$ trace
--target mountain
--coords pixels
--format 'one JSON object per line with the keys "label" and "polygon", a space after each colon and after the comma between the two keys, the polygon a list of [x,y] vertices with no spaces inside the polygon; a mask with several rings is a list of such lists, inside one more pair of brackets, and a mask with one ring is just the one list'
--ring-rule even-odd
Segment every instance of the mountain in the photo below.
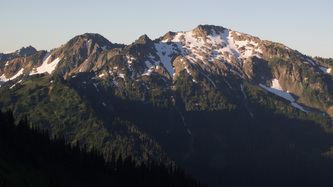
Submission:
{"label": "mountain", "polygon": [[[59,74],[65,78],[78,72],[101,71],[105,66],[110,73],[115,72],[122,76],[127,70],[131,73],[130,77],[140,79],[151,73],[159,74],[171,83],[175,81],[181,71],[186,70],[193,78],[199,85],[205,78],[216,88],[228,86],[231,90],[235,89],[240,90],[239,82],[231,89],[233,82],[227,79],[237,79],[249,81],[264,88],[271,87],[276,79],[279,90],[293,95],[293,104],[305,111],[314,111],[319,110],[331,116],[333,115],[331,78],[332,60],[326,60],[318,58],[313,59],[281,44],[261,40],[252,36],[216,26],[201,25],[191,31],[174,33],[170,32],[155,41],[151,40],[145,35],[129,46],[113,44],[99,34],[85,34],[74,38],[64,45],[50,53],[42,52],[34,57],[39,60],[28,59],[15,59],[2,66],[1,70],[3,82],[20,74],[30,75],[47,72],[51,74],[54,69],[54,74]],[[118,61],[127,66],[120,70],[112,62]],[[220,85],[215,85],[218,78],[224,79]]]}
{"label": "mountain", "polygon": [[269,41],[264,41],[252,36],[218,26],[200,25],[194,29],[186,32],[169,32],[157,39],[152,40],[145,34],[130,45],[114,44],[98,34],[84,34],[75,37],[65,44],[51,52],[41,51],[29,56],[0,61],[0,79],[3,83],[0,88],[0,105],[3,110],[11,109],[18,118],[28,117],[32,123],[48,130],[52,136],[56,135],[64,136],[68,142],[74,143],[78,140],[86,144],[89,150],[95,147],[103,153],[106,158],[110,158],[112,152],[132,157],[139,162],[147,162],[152,160],[178,164],[196,177],[214,186],[296,186],[313,186],[319,182],[328,186],[333,183],[328,175],[333,167],[331,161],[332,157],[333,93],[332,74],[333,60],[307,56],[282,44]]}
{"label": "mountain", "polygon": [[15,51],[9,52],[0,53],[0,61],[3,60],[9,60],[20,57],[26,57],[33,54],[37,52],[37,51],[34,47],[30,46],[26,47],[22,47],[21,49]]}

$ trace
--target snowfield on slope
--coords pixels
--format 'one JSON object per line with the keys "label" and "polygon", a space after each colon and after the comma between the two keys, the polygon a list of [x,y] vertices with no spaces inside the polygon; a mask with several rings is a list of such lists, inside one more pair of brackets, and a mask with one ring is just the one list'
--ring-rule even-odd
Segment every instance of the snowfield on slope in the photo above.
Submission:
{"label": "snowfield on slope", "polygon": [[56,67],[58,63],[60,60],[61,59],[57,58],[50,63],[47,62],[50,60],[51,56],[50,52],[49,54],[48,52],[43,59],[43,61],[42,65],[38,67],[33,69],[30,73],[30,75],[33,75],[48,72],[46,73],[51,74]]}
{"label": "snowfield on slope", "polygon": [[[240,33],[233,31],[228,31],[226,28],[222,34],[221,32],[217,33],[213,28],[210,35],[209,34],[206,38],[194,36],[193,31],[181,32],[177,32],[172,39],[166,39],[154,44],[161,63],[167,70],[172,77],[175,71],[172,65],[172,61],[176,56],[181,55],[183,56],[192,64],[198,69],[196,66],[201,65],[198,63],[203,63],[207,68],[207,69],[211,70],[210,66],[207,65],[211,62],[215,62],[217,61],[223,63],[227,62],[231,63],[234,59],[235,60],[240,63],[244,62],[245,59],[254,56],[261,58],[258,54],[262,54],[262,51],[258,47],[259,44],[253,41],[236,41],[231,35],[235,33],[240,36]],[[151,60],[155,60],[152,57]]]}
{"label": "snowfield on slope", "polygon": [[324,73],[329,74],[330,74],[331,70],[331,68],[321,67],[319,67]]}
{"label": "snowfield on slope", "polygon": [[[163,42],[158,42],[160,43],[155,44],[155,47],[157,51],[157,55],[159,56],[161,64],[159,65],[163,64],[163,65],[168,72],[171,77],[172,77],[175,71],[173,66],[172,65],[172,55],[177,52],[176,51],[177,48],[176,48],[173,46]],[[148,65],[147,63],[146,65]]]}
{"label": "snowfield on slope", "polygon": [[290,94],[287,90],[287,92],[283,91],[277,79],[273,79],[272,82],[272,86],[270,87],[268,87],[262,84],[259,84],[259,86],[274,94],[283,98],[291,102],[292,106],[301,110],[302,111],[307,113],[309,111],[306,111],[303,107],[296,103],[294,99]]}
{"label": "snowfield on slope", "polygon": [[2,76],[1,74],[0,79],[0,84],[1,84],[10,80],[13,80],[19,76],[23,74],[24,69],[23,68],[13,76],[7,79],[4,73]]}

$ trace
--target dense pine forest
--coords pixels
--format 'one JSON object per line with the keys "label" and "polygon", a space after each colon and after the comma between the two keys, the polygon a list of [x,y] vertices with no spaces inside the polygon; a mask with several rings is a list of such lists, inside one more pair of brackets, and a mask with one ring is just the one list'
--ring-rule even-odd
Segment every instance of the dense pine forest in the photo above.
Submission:
{"label": "dense pine forest", "polygon": [[114,153],[110,159],[106,161],[101,153],[94,148],[88,151],[85,145],[80,145],[79,141],[75,146],[70,144],[62,137],[56,137],[51,138],[47,131],[39,129],[39,127],[31,125],[26,118],[15,124],[15,119],[11,110],[6,112],[0,112],[0,186],[85,186],[187,186],[202,186],[196,181],[184,173],[184,171],[173,165],[167,166],[162,163],[156,163],[152,162],[139,164],[130,157],[123,158],[120,154],[117,158]]}

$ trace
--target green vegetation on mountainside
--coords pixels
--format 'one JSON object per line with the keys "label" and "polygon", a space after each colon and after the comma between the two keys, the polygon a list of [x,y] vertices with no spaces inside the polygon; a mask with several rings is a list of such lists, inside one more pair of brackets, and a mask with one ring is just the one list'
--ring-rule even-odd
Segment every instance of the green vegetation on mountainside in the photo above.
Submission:
{"label": "green vegetation on mountainside", "polygon": [[138,161],[148,161],[148,159],[153,159],[157,161],[169,161],[166,155],[162,150],[158,143],[152,139],[146,134],[135,127],[135,125],[115,116],[105,121],[102,120],[96,110],[93,109],[94,103],[81,96],[76,90],[72,88],[68,82],[57,76],[52,78],[48,76],[39,77],[35,76],[31,80],[17,85],[11,89],[6,88],[5,86],[1,88],[2,91],[0,99],[0,105],[3,110],[12,109],[15,115],[21,118],[27,116],[31,123],[49,131],[51,135],[64,136],[67,141],[74,143],[78,140],[87,145],[89,150],[94,147],[103,152],[107,159],[114,150],[118,154],[122,154],[127,156],[131,156]]}
{"label": "green vegetation on mountainside", "polygon": [[162,163],[157,164],[153,162],[136,164],[132,157],[123,157],[120,154],[118,157],[113,153],[109,160],[105,161],[102,154],[94,148],[87,152],[86,147],[78,142],[74,145],[69,144],[64,138],[55,137],[51,139],[47,131],[38,129],[38,127],[30,125],[26,119],[22,120],[16,124],[12,111],[0,112],[0,186],[104,186],[117,186],[121,187],[134,186],[202,186],[177,167],[168,167]]}
{"label": "green vegetation on mountainside", "polygon": [[[74,143],[78,140],[87,145],[89,149],[95,147],[103,152],[107,159],[111,159],[111,154],[114,150],[117,155],[131,156],[138,161],[149,161],[154,160],[167,162],[174,160],[201,180],[209,181],[213,184],[231,185],[258,184],[262,182],[268,185],[277,177],[283,181],[290,181],[296,174],[307,179],[300,184],[313,184],[314,179],[321,179],[324,183],[331,184],[326,173],[330,173],[331,162],[328,158],[333,145],[332,130],[332,121],[326,117],[313,113],[306,114],[291,106],[289,102],[261,88],[246,82],[233,83],[232,85],[242,84],[246,98],[238,87],[231,90],[226,85],[226,89],[214,88],[209,81],[202,80],[203,84],[194,84],[188,74],[184,72],[176,80],[174,90],[166,85],[164,80],[158,76],[146,76],[140,81],[123,79],[114,74],[100,78],[93,72],[89,73],[80,73],[65,80],[57,76],[34,76],[25,82],[16,85],[12,89],[8,89],[9,84],[4,84],[1,88],[0,103],[3,109],[12,109],[17,116],[22,117],[27,116],[33,124],[49,130],[51,135],[64,136],[69,142]],[[277,185],[299,184],[297,182],[291,183],[278,182]],[[203,173],[209,173],[209,179]],[[243,179],[234,183],[239,177]],[[250,112],[255,116],[251,118]]]}

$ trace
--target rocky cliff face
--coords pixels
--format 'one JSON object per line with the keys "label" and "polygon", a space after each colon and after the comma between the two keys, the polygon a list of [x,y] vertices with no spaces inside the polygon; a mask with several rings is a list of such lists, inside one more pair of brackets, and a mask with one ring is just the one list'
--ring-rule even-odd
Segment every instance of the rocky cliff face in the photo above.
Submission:
{"label": "rocky cliff face", "polygon": [[[52,52],[51,54],[53,58],[57,58],[61,59],[56,69],[56,73],[66,77],[74,73],[84,72],[94,70],[100,69],[107,61],[111,57],[117,53],[117,48],[121,49],[124,46],[120,45],[113,44],[106,39],[102,36],[98,34],[86,34],[77,36],[64,45]],[[105,52],[110,50],[110,52]]]}
{"label": "rocky cliff face", "polygon": [[37,52],[37,51],[34,47],[30,46],[26,47],[22,47],[21,49],[11,52],[0,53],[0,61],[7,60],[9,60],[20,57],[26,57],[33,54]]}

